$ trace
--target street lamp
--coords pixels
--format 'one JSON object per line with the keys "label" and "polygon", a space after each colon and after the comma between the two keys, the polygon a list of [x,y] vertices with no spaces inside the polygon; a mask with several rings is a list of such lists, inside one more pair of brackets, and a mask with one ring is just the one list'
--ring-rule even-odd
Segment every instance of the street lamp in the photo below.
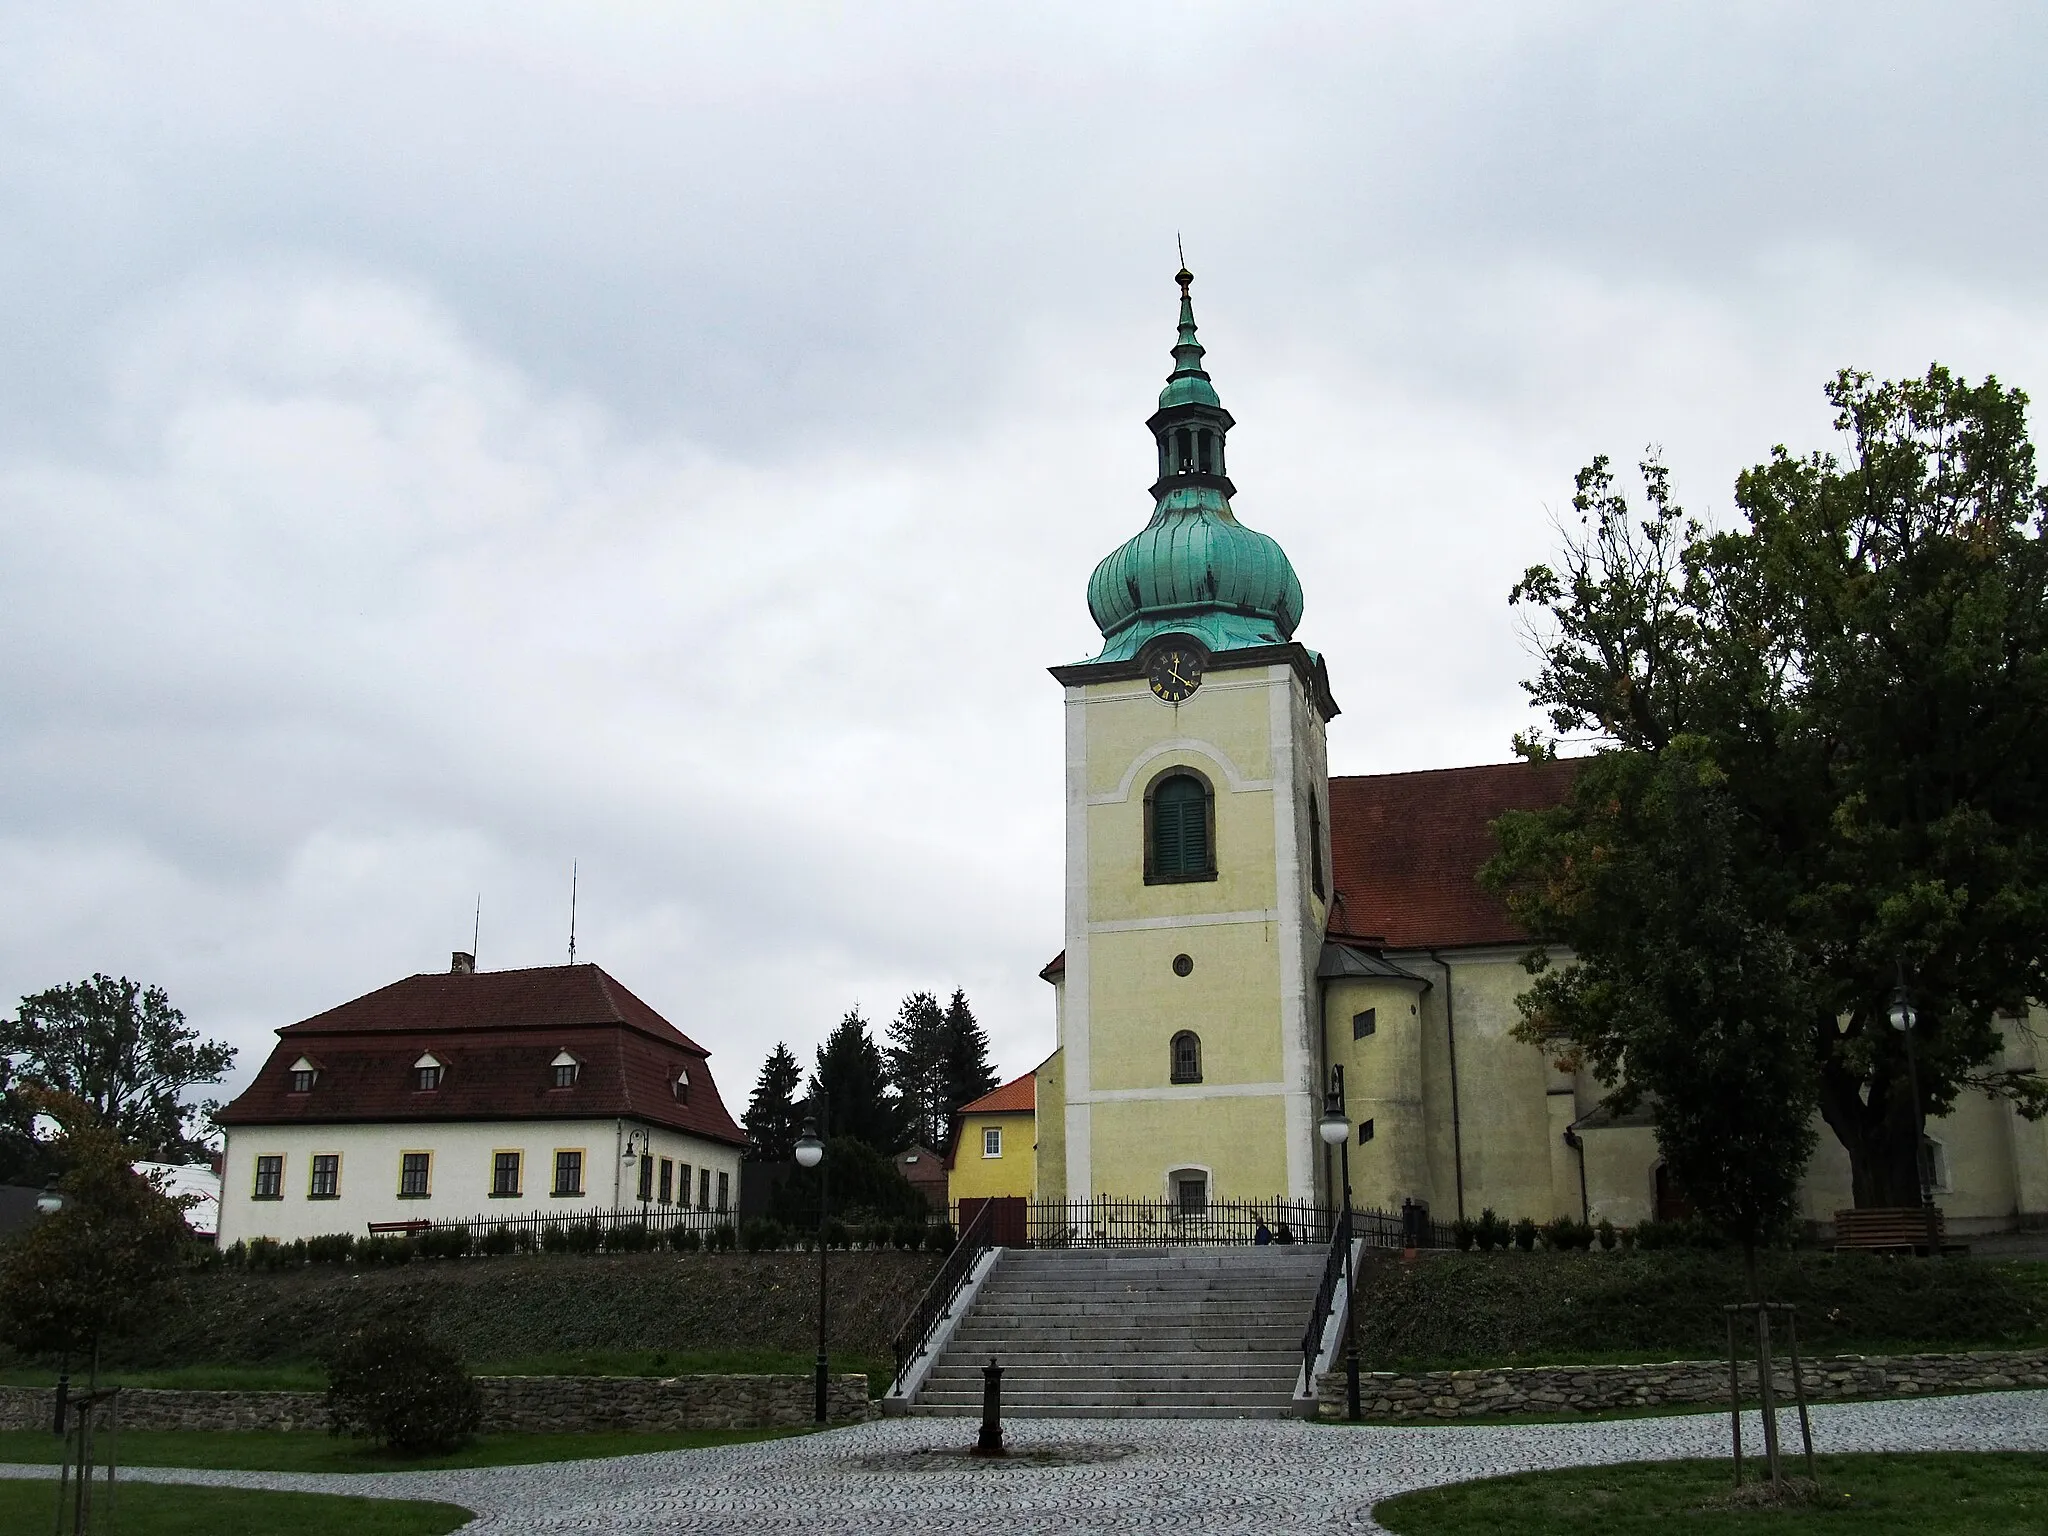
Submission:
{"label": "street lamp", "polygon": [[797,1163],[805,1169],[818,1168],[820,1172],[817,1245],[819,1258],[818,1345],[815,1367],[814,1416],[816,1423],[825,1424],[828,1414],[827,1393],[829,1364],[827,1350],[827,1257],[826,1222],[829,1169],[825,1167],[826,1146],[819,1129],[821,1123],[829,1124],[826,1097],[821,1091],[818,1096],[818,1119],[806,1121],[794,1149]]}
{"label": "street lamp", "polygon": [[644,1229],[647,1221],[647,1210],[650,1193],[652,1160],[650,1135],[644,1128],[629,1133],[623,1155],[623,1161],[630,1167],[639,1159],[643,1165],[635,1171],[636,1192],[640,1205],[641,1223]]}
{"label": "street lamp", "polygon": [[1914,1038],[1918,1017],[1904,980],[1902,964],[1898,970],[1898,981],[1887,1011],[1890,1026],[1902,1035],[1914,1110],[1914,1157],[1916,1177],[1919,1185],[1929,1257],[1939,1256],[1940,1248],[1936,1235],[1929,1160],[1926,1154],[1925,1119],[1918,1082]]}
{"label": "street lamp", "polygon": [[1351,1128],[1345,1104],[1343,1065],[1332,1066],[1330,1084],[1323,1114],[1317,1129],[1325,1145],[1338,1147],[1341,1152],[1343,1207],[1337,1228],[1344,1255],[1347,1407],[1347,1418],[1354,1423],[1361,1418],[1360,1379],[1355,1327],[1355,1291],[1352,1267],[1352,1241],[1351,1220],[1352,1192],[1348,1161]]}
{"label": "street lamp", "polygon": [[57,1189],[57,1179],[53,1176],[38,1195],[36,1202],[36,1208],[39,1214],[46,1216],[54,1215],[63,1209],[66,1197]]}

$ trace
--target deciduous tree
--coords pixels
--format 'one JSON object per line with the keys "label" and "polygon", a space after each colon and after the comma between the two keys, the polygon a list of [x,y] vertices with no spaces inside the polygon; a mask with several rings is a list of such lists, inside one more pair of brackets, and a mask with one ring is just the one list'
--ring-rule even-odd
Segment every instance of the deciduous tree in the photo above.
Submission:
{"label": "deciduous tree", "polygon": [[[0,1022],[0,1051],[15,1082],[41,1085],[72,1097],[89,1107],[114,1134],[149,1159],[177,1162],[201,1160],[207,1152],[198,1134],[215,1104],[185,1102],[190,1088],[219,1081],[233,1066],[236,1052],[224,1042],[203,1040],[160,988],[96,974],[87,981],[55,987],[22,999],[16,1018]],[[17,1137],[28,1132],[31,1117],[24,1098],[9,1092],[4,1116]]]}
{"label": "deciduous tree", "polygon": [[[1901,974],[1914,990],[1921,1091],[1930,1116],[1976,1090],[2007,1098],[2030,1116],[2048,1110],[2048,1088],[2034,1070],[2005,1065],[1998,1016],[2048,994],[2048,505],[2025,428],[2026,396],[1991,379],[1972,386],[1936,366],[1924,378],[1884,384],[1845,370],[1827,388],[1849,446],[1846,460],[1777,450],[1736,483],[1743,527],[1714,533],[1683,517],[1660,463],[1644,464],[1647,510],[1634,513],[1601,458],[1581,473],[1560,569],[1532,567],[1512,596],[1545,616],[1531,695],[1557,736],[1593,736],[1603,755],[1686,756],[1728,816],[1722,903],[1754,952],[1784,956],[1787,994],[1805,998],[1806,1018],[1790,1034],[1808,1048],[1814,1102],[1849,1156],[1857,1205],[1917,1204],[1919,1146],[1902,1042],[1884,1015]],[[1605,879],[1585,862],[1654,863],[1668,826],[1632,797],[1671,787],[1655,771],[1587,772],[1561,811],[1508,817],[1501,827],[1510,856],[1494,873],[1536,932],[1606,973],[1624,963],[1641,936],[1590,895]],[[1621,1074],[1644,1044],[1637,1014],[1590,979],[1569,1008],[1558,991],[1532,993],[1527,1029],[1562,1037]],[[1704,975],[1720,964],[1712,953],[1689,950]],[[1518,743],[1529,754],[1555,750],[1540,735]]]}

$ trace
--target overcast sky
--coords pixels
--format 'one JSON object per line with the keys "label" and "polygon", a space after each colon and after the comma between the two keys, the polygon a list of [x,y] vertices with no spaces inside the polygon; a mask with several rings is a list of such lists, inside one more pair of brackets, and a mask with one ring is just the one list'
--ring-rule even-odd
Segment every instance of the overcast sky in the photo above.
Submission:
{"label": "overcast sky", "polygon": [[736,1111],[775,1039],[804,1057],[850,1004],[883,1021],[908,989],[967,989],[1007,1076],[1051,1049],[1052,993],[1035,973],[1061,946],[1061,693],[1044,668],[1093,653],[1087,574],[1150,515],[1148,414],[1171,361],[1176,232],[1185,236],[1209,366],[1231,411],[1238,514],[1287,548],[1307,594],[1301,639],[1329,658],[1335,773],[1497,762],[1527,718],[1507,587],[1548,551],[1577,466],[1661,444],[1689,508],[1726,518],[1734,473],[1776,444],[1833,445],[1821,384],[1842,364],[1897,376],[1939,361],[2048,394],[2047,10],[2031,5],[832,5],[203,4],[0,6],[0,1000],[102,970],[162,983],[200,1029],[239,1045],[238,1090],[284,1025],[466,949],[479,893],[486,969],[565,959],[571,860],[582,866],[578,946],[703,1044]]}

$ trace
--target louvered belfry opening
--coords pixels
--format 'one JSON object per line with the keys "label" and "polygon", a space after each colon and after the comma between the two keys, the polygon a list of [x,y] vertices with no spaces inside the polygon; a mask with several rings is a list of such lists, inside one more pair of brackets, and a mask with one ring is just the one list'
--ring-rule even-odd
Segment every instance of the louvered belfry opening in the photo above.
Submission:
{"label": "louvered belfry opening", "polygon": [[1213,878],[1215,871],[1211,831],[1211,797],[1207,786],[1192,774],[1170,774],[1156,785],[1150,797],[1150,833],[1148,881],[1165,881]]}

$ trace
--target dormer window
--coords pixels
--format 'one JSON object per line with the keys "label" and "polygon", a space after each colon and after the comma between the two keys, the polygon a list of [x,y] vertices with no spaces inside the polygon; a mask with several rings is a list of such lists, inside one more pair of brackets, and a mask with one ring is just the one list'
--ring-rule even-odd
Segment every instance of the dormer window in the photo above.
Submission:
{"label": "dormer window", "polygon": [[672,1086],[674,1097],[680,1102],[688,1103],[690,1094],[690,1075],[685,1067],[679,1070]]}
{"label": "dormer window", "polygon": [[574,1087],[577,1081],[580,1068],[580,1061],[564,1048],[551,1062],[552,1086],[557,1089],[565,1089]]}
{"label": "dormer window", "polygon": [[320,1069],[308,1059],[302,1056],[292,1064],[289,1070],[289,1088],[292,1093],[298,1094],[311,1093]]}
{"label": "dormer window", "polygon": [[441,1086],[444,1070],[443,1064],[429,1052],[416,1059],[414,1066],[416,1091],[425,1092],[437,1090]]}

